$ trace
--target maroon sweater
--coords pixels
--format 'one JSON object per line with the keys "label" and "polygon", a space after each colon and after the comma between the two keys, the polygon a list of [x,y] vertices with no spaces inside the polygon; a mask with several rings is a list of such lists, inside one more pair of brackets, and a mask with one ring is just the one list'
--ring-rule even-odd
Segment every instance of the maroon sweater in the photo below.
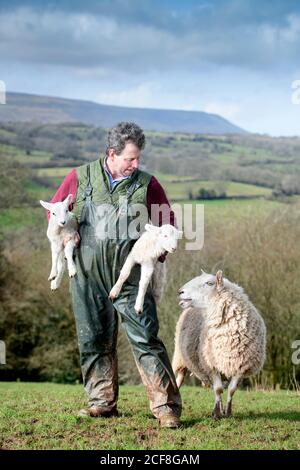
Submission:
{"label": "maroon sweater", "polygon": [[[78,182],[77,172],[75,168],[67,175],[51,200],[51,203],[60,202],[64,200],[71,193],[73,197],[73,202],[75,202],[77,194]],[[151,214],[151,204],[162,205],[166,204],[169,208],[170,205],[164,190],[156,178],[152,176],[147,189],[147,196],[146,200],[149,218]],[[176,222],[174,213],[172,210],[168,216],[164,215],[162,210],[159,214],[158,220],[151,220],[155,225],[160,226],[166,223],[176,226]],[[68,208],[72,211],[74,203]],[[50,217],[49,210],[47,213],[48,221]],[[160,261],[164,261],[164,256],[160,257]]]}

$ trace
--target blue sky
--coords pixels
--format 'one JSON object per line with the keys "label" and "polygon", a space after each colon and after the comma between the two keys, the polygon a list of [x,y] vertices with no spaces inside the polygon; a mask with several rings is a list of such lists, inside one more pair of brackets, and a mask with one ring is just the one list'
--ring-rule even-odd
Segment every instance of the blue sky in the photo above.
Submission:
{"label": "blue sky", "polygon": [[219,114],[249,131],[274,135],[300,135],[300,106],[292,103],[292,82],[300,79],[300,2],[292,0],[181,0],[116,0],[80,1],[76,0],[46,1],[0,1],[0,80],[5,81],[7,90],[90,100],[107,104],[153,108],[202,110]]}

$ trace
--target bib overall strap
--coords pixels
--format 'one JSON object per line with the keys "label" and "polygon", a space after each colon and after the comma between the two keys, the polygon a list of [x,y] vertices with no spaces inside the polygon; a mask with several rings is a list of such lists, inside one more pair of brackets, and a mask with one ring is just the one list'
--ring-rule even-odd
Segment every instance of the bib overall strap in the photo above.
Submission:
{"label": "bib overall strap", "polygon": [[132,195],[141,185],[138,181],[134,181],[127,190],[127,199],[131,197]]}
{"label": "bib overall strap", "polygon": [[90,177],[90,165],[88,165],[87,168],[87,176],[88,180],[87,185],[84,192],[84,199],[88,202],[90,202],[92,200],[92,196],[93,188],[91,184]]}

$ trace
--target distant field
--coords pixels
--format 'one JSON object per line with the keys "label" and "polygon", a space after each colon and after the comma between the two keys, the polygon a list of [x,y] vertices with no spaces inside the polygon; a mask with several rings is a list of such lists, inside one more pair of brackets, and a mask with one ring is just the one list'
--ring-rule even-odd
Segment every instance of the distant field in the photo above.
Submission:
{"label": "distant field", "polygon": [[58,177],[63,178],[73,169],[69,167],[60,167],[58,168],[47,168],[37,169],[36,172],[37,176],[42,177],[54,178]]}
{"label": "distant field", "polygon": [[50,160],[51,154],[47,152],[39,150],[34,150],[30,151],[30,154],[27,154],[25,150],[23,150],[16,146],[12,145],[6,145],[0,143],[0,153],[6,156],[23,164],[37,164],[46,163]]}
{"label": "distant field", "polygon": [[120,386],[119,408],[120,416],[116,418],[81,419],[76,416],[78,410],[84,406],[86,399],[82,385],[59,385],[48,383],[1,383],[0,384],[1,403],[0,416],[0,449],[93,449],[119,450],[153,449],[176,450],[227,449],[291,449],[300,450],[299,435],[299,393],[288,391],[237,391],[234,399],[233,418],[214,421],[211,416],[213,404],[213,394],[211,390],[185,386],[181,389],[183,402],[182,427],[176,430],[160,429],[157,422],[150,412],[145,390],[142,386]]}
{"label": "distant field", "polygon": [[[225,135],[221,136],[164,132],[146,132],[147,145],[143,154],[142,163],[148,171],[156,176],[164,188],[170,201],[181,203],[196,198],[200,189],[215,190],[217,194],[225,192],[228,198],[250,198],[245,201],[224,200],[198,201],[205,204],[205,218],[217,216],[221,218],[242,216],[249,209],[252,215],[257,211],[268,211],[282,203],[269,200],[273,190],[279,188],[286,175],[292,180],[288,183],[296,195],[300,171],[300,138],[274,138],[256,135],[234,136]],[[28,180],[25,189],[35,205],[39,199],[50,199],[66,175],[75,167],[90,159],[94,160],[105,151],[106,141],[106,130],[80,124],[47,125],[28,123],[0,123],[0,158],[18,161],[27,168]],[[28,213],[25,221],[18,209],[9,210],[3,209],[0,214],[2,230],[30,225],[33,215]],[[57,167],[46,168],[57,163]]]}
{"label": "distant field", "polygon": [[[165,189],[167,194],[170,199],[188,199],[189,189],[195,194],[202,188],[207,189],[224,190],[229,197],[236,196],[266,196],[271,195],[273,189],[253,185],[226,181],[209,181],[201,180],[191,181],[191,177],[177,177],[173,175],[164,175],[160,173],[153,173],[157,178]],[[45,168],[36,170],[36,174],[41,177],[46,177],[53,181],[57,181],[58,178],[63,179],[72,169],[68,167],[61,168]]]}
{"label": "distant field", "polygon": [[173,181],[165,180],[161,178],[160,181],[170,199],[187,199],[190,191],[192,192],[194,196],[197,194],[200,189],[205,189],[214,190],[219,193],[224,191],[228,197],[241,196],[268,196],[272,194],[272,189],[248,184],[225,181],[207,181],[203,180],[181,181]]}
{"label": "distant field", "polygon": [[5,209],[0,211],[0,226],[2,232],[8,232],[12,230],[19,230],[28,227],[42,226],[43,222],[46,222],[45,212],[41,206],[39,207],[28,207]]}
{"label": "distant field", "polygon": [[[286,204],[278,202],[261,199],[241,200],[225,200],[201,201],[195,201],[181,200],[175,203],[181,206],[184,204],[191,204],[195,206],[198,204],[204,204],[204,210],[205,222],[217,220],[229,221],[233,218],[237,218],[246,217],[250,218],[265,214],[274,209],[281,207]],[[50,199],[54,192],[52,189],[46,189],[37,188],[35,193],[36,207],[30,207],[6,209],[0,211],[0,225],[2,231],[7,232],[24,228],[30,226],[42,225],[46,222],[43,209],[38,204],[38,200],[41,198],[46,200]],[[32,187],[32,196],[34,191]]]}

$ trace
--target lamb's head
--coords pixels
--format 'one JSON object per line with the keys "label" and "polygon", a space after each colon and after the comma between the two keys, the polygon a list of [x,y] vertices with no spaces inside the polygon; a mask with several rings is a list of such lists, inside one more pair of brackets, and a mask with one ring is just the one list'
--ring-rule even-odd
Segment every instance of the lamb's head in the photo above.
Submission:
{"label": "lamb's head", "polygon": [[71,204],[72,200],[72,194],[69,194],[66,199],[62,202],[52,203],[50,203],[40,200],[40,204],[47,210],[50,212],[50,218],[55,220],[55,221],[59,227],[63,227],[67,224],[71,217],[71,215],[69,211],[69,205]]}
{"label": "lamb's head", "polygon": [[173,226],[169,224],[165,224],[159,227],[153,225],[147,224],[145,226],[145,230],[150,233],[155,235],[156,242],[158,247],[162,251],[166,251],[172,253],[176,251],[179,238],[182,238],[183,232],[178,230]]}
{"label": "lamb's head", "polygon": [[223,288],[225,283],[226,284],[230,282],[227,279],[223,278],[223,273],[219,270],[215,275],[209,274],[202,271],[201,275],[194,278],[179,289],[179,305],[184,309],[190,307],[203,308],[207,308],[208,305],[213,295],[219,290]]}

